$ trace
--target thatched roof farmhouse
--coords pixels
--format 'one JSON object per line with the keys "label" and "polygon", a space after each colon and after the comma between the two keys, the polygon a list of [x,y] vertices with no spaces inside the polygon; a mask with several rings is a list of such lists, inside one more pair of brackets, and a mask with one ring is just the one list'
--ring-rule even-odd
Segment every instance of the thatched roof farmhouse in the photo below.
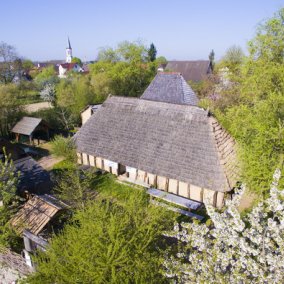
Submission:
{"label": "thatched roof farmhouse", "polygon": [[200,202],[209,199],[214,206],[221,207],[223,203],[225,193],[230,192],[236,182],[234,141],[222,128],[218,123],[207,111],[195,106],[124,97],[109,97],[103,104],[83,126],[78,132],[75,139],[77,147],[78,162],[86,165],[95,166],[118,175],[125,175],[131,180],[139,181],[162,190]]}

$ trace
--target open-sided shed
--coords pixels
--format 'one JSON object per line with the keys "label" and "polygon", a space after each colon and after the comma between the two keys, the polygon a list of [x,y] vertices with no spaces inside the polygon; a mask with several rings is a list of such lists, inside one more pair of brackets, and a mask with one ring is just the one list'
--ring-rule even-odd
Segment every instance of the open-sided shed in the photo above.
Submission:
{"label": "open-sided shed", "polygon": [[23,117],[13,128],[10,132],[15,133],[17,142],[19,141],[21,135],[23,135],[29,137],[30,144],[34,143],[34,139],[44,138],[45,140],[49,140],[49,127],[47,123],[44,120],[40,118],[30,117]]}

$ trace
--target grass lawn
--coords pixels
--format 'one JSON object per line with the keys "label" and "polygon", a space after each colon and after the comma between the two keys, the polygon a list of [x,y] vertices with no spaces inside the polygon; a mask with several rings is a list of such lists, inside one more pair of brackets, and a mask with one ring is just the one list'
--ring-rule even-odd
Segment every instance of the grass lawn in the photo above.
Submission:
{"label": "grass lawn", "polygon": [[44,143],[39,145],[39,148],[41,148],[50,152],[52,147],[52,145],[51,141]]}
{"label": "grass lawn", "polygon": [[[112,198],[116,199],[119,202],[127,202],[131,195],[137,194],[137,191],[143,191],[149,201],[150,197],[147,193],[146,195],[146,190],[142,186],[132,185],[127,183],[123,183],[119,182],[115,176],[106,172],[105,174],[101,174],[97,175],[94,179],[94,189],[98,192],[101,197]],[[177,213],[166,209],[160,206],[158,210],[166,212],[169,219],[175,220],[179,222],[191,222],[192,218]]]}
{"label": "grass lawn", "polygon": [[138,190],[143,190],[143,187],[138,187],[125,184],[118,182],[115,176],[111,174],[107,173],[103,173],[105,174],[97,174],[95,178],[94,179],[94,184],[93,182],[94,189],[102,195],[107,197],[111,197],[115,198],[119,200],[123,200],[128,199],[129,195],[134,194]]}
{"label": "grass lawn", "polygon": [[[127,202],[128,199],[139,192],[144,192],[145,198],[150,199],[150,196],[146,193],[146,189],[141,186],[129,183],[125,183],[117,180],[116,176],[109,173],[105,173],[95,172],[95,169],[90,169],[94,171],[93,173],[92,186],[92,190],[96,191],[102,199],[103,198],[112,199],[122,203]],[[54,165],[53,170],[55,174],[63,172],[67,170],[73,170],[76,168],[76,164],[73,163],[66,160],[64,160]],[[159,210],[163,211],[167,211],[169,215],[169,218],[173,218],[180,222],[183,221],[188,222],[192,221],[192,218],[180,214],[166,209],[159,206]],[[195,213],[204,216],[202,210]],[[172,203],[168,205],[174,206]]]}

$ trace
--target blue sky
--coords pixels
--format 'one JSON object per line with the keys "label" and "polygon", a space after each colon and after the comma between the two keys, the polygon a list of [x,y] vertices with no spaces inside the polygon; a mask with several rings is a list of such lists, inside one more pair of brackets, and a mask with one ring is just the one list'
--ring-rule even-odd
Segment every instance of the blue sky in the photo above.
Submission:
{"label": "blue sky", "polygon": [[241,46],[245,51],[247,41],[254,36],[257,25],[265,19],[270,18],[279,9],[284,6],[284,0],[162,0],[56,0],[1,0],[0,40],[15,46],[21,56],[35,60],[64,59],[68,34],[70,38],[74,56],[78,56],[83,60],[90,60],[96,58],[99,48],[105,46],[115,46],[119,42],[126,40],[133,41],[139,39],[148,45],[152,42],[156,45],[159,54],[170,60],[208,59],[209,50],[214,49],[217,59],[223,56],[227,48],[235,44]]}

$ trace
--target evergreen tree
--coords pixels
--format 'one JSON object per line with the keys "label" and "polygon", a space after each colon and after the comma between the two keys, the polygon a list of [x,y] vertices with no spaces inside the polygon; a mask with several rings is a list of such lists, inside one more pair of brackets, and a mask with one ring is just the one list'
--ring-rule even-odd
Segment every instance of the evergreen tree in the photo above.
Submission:
{"label": "evergreen tree", "polygon": [[12,161],[9,157],[5,156],[3,161],[0,160],[0,251],[4,247],[11,247],[15,249],[18,247],[18,242],[19,240],[11,228],[9,221],[15,212],[16,212],[19,205],[19,199],[16,194],[18,181],[18,176],[15,169],[14,165]]}
{"label": "evergreen tree", "polygon": [[156,60],[157,50],[154,44],[152,42],[148,51],[148,58],[150,62],[154,62]]}
{"label": "evergreen tree", "polygon": [[215,53],[213,49],[212,49],[209,55],[210,65],[211,63],[212,69],[214,69],[215,61],[214,62],[215,58]]}
{"label": "evergreen tree", "polygon": [[114,202],[107,200],[97,200],[76,213],[71,224],[66,226],[64,232],[58,236],[54,236],[46,252],[39,252],[39,257],[36,258],[37,272],[27,278],[27,284],[40,283],[71,283],[157,283],[167,283],[161,272],[161,262],[159,250],[162,243],[161,231],[169,225],[167,212],[160,208],[154,207],[148,203],[147,195],[143,192],[135,192],[135,195],[128,196],[126,202]]}

